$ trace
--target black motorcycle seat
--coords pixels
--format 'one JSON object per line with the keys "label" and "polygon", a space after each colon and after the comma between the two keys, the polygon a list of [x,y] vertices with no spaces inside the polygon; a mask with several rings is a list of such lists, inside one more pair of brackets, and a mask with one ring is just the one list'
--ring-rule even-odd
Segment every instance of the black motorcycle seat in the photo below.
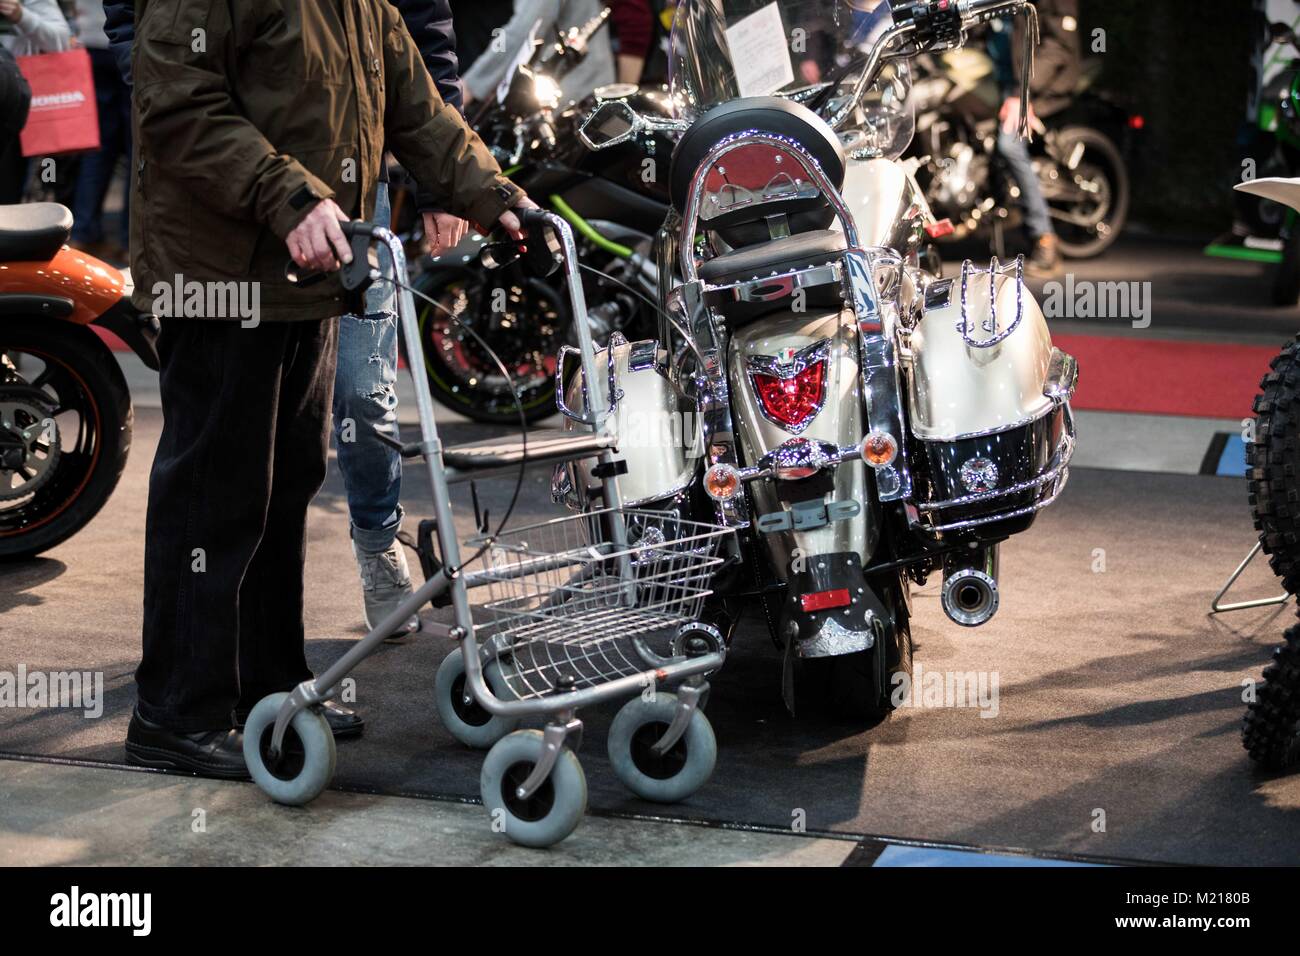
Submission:
{"label": "black motorcycle seat", "polygon": [[69,239],[73,223],[72,212],[66,207],[57,203],[30,203],[15,205],[0,205],[0,261],[43,261],[52,258]]}
{"label": "black motorcycle seat", "polygon": [[835,258],[847,249],[844,234],[839,231],[827,229],[807,232],[757,245],[748,246],[716,257],[702,264],[699,269],[700,278],[713,285],[723,285],[821,265]]}

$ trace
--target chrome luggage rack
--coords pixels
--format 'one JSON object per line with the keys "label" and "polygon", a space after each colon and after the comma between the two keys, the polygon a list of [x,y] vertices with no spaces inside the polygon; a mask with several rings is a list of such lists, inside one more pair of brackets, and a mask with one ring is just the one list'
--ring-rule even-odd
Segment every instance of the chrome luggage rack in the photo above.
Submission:
{"label": "chrome luggage rack", "polygon": [[[987,270],[977,267],[968,259],[963,261],[961,268],[960,295],[960,320],[956,328],[968,346],[981,349],[991,348],[1004,340],[1016,331],[1023,317],[1024,256],[1017,256],[1013,263],[1002,265],[997,257],[993,257]],[[981,327],[988,337],[980,339],[973,338],[968,309],[968,284],[970,277],[989,276],[989,312]],[[1014,320],[1001,331],[997,332],[997,281],[1000,276],[1014,276],[1016,284],[1016,314]]]}
{"label": "chrome luggage rack", "polygon": [[[1031,478],[1007,487],[974,493],[936,502],[916,502],[915,507],[917,514],[913,524],[931,533],[943,533],[959,531],[1018,518],[1033,514],[1051,505],[1065,488],[1069,474],[1068,466],[1075,448],[1075,431],[1073,417],[1067,403],[1047,411],[1048,416],[1063,411],[1065,428],[1052,459],[1044,470]],[[1008,510],[945,523],[937,523],[940,512],[971,507],[1021,495],[1029,492],[1038,492],[1033,503]]]}

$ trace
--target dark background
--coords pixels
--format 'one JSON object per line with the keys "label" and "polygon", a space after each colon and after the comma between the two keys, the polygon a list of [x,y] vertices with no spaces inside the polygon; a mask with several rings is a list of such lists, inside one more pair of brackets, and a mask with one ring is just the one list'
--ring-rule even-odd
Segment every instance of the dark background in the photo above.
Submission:
{"label": "dark background", "polygon": [[1080,28],[1085,56],[1089,56],[1093,29],[1105,29],[1106,52],[1099,55],[1102,69],[1097,88],[1120,99],[1145,118],[1145,127],[1135,141],[1131,164],[1133,180],[1131,217],[1155,229],[1192,234],[1212,234],[1227,228],[1232,220],[1232,185],[1240,179],[1241,148],[1237,144],[1253,83],[1252,31],[1263,19],[1252,0],[1080,0]]}

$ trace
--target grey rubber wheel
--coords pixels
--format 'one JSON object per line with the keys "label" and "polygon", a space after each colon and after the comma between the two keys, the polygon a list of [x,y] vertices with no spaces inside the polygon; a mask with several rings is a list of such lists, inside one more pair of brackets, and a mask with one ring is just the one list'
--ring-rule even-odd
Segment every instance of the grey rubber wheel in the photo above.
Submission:
{"label": "grey rubber wheel", "polygon": [[671,724],[677,705],[677,695],[660,692],[650,702],[638,697],[625,704],[614,718],[607,737],[608,755],[615,774],[637,796],[654,802],[673,803],[686,799],[707,782],[715,767],[717,755],[716,737],[708,720],[697,708],[681,738],[664,755],[654,755],[652,748]]}
{"label": "grey rubber wheel", "polygon": [[579,759],[568,747],[564,747],[551,773],[539,789],[528,799],[519,799],[514,791],[529,775],[543,754],[544,740],[541,730],[514,731],[496,743],[485,758],[480,777],[481,797],[484,806],[489,812],[494,830],[503,831],[514,843],[531,847],[548,847],[567,837],[579,824],[587,806],[587,783]]}
{"label": "grey rubber wheel", "polygon": [[[486,750],[518,727],[519,719],[493,715],[472,699],[466,702],[466,684],[463,654],[459,648],[445,657],[436,674],[435,683],[435,697],[436,707],[443,724],[456,740],[469,747]],[[494,661],[485,666],[484,672],[489,686],[498,698],[504,700],[513,699],[498,662]]]}
{"label": "grey rubber wheel", "polygon": [[336,764],[336,750],[334,737],[324,716],[316,710],[308,708],[297,713],[287,729],[279,758],[273,761],[270,756],[270,745],[277,714],[288,694],[281,692],[264,697],[251,711],[245,724],[243,743],[245,761],[253,781],[276,802],[289,805],[303,805],[311,801],[325,789],[334,775]]}

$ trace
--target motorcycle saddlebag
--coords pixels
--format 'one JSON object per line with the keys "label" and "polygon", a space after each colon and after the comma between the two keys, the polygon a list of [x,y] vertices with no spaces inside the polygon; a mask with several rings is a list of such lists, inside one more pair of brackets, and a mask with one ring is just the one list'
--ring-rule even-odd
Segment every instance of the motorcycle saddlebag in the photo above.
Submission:
{"label": "motorcycle saddlebag", "polygon": [[[1013,275],[978,273],[966,284],[964,308],[960,279],[931,283],[925,294],[925,309],[910,336],[910,357],[904,360],[912,438],[909,457],[918,525],[935,533],[968,532],[979,538],[1001,538],[1029,527],[1038,511],[1052,502],[1064,487],[1074,444],[1073,423],[1068,403],[1078,373],[1073,358],[1052,346],[1045,319],[1029,291]],[[996,341],[989,347],[972,346],[971,341]]]}

